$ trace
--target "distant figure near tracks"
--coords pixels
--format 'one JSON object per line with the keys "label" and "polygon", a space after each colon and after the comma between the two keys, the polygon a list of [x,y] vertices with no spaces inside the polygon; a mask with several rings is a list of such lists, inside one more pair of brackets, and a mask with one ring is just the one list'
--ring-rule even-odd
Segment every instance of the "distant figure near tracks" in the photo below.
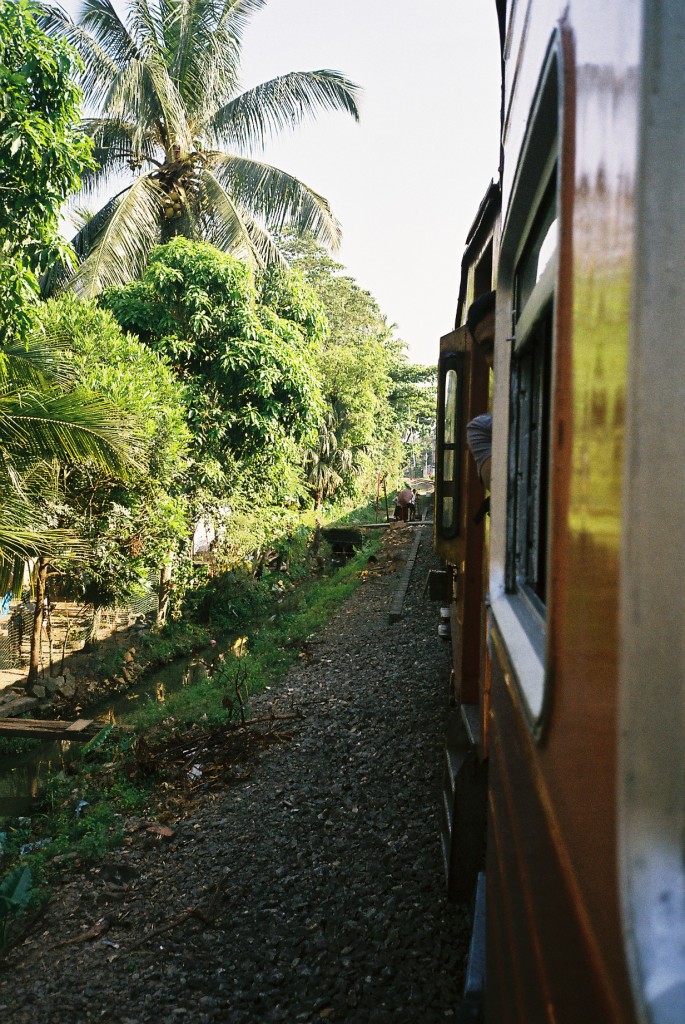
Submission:
{"label": "distant figure near tracks", "polygon": [[398,491],[396,498],[396,505],[399,506],[401,521],[406,522],[408,521],[409,517],[410,506],[413,499],[413,491],[409,486],[405,486],[402,490]]}

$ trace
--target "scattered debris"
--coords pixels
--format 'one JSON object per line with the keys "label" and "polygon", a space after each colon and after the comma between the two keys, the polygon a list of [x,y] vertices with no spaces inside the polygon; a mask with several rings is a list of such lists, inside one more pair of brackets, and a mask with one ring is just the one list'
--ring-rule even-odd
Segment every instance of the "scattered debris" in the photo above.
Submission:
{"label": "scattered debris", "polygon": [[50,837],[34,842],[27,843],[21,846],[18,853],[23,856],[29,853],[46,847],[54,840]]}
{"label": "scattered debris", "polygon": [[89,929],[76,936],[62,940],[54,944],[52,948],[57,948],[62,946],[80,943],[90,941],[97,938],[109,929],[111,925],[111,920],[107,917],[102,917]]}

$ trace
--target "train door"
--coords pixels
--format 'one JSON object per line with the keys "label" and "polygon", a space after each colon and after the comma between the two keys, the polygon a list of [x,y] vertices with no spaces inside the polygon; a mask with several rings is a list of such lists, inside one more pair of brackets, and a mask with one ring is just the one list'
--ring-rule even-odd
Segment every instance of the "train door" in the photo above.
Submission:
{"label": "train door", "polygon": [[[448,895],[451,899],[471,901],[484,858],[486,782],[486,747],[487,671],[485,595],[486,591],[488,522],[484,490],[466,443],[466,424],[489,408],[489,373],[484,357],[476,348],[464,324],[441,339],[438,380],[435,540],[436,551],[446,563],[440,597],[449,619],[453,658],[450,692],[451,709],[445,746],[442,836]],[[491,185],[472,230],[462,266],[461,296],[457,316],[458,325],[468,301],[491,289],[499,216],[499,189]]]}

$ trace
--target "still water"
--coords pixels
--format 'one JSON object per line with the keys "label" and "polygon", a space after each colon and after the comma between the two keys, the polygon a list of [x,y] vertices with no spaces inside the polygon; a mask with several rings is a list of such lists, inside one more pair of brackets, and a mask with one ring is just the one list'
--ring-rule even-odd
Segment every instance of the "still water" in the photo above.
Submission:
{"label": "still water", "polygon": [[[20,753],[0,757],[0,818],[31,814],[37,803],[44,780],[51,774],[59,772],[74,756],[79,744],[66,741],[45,741],[32,743],[31,748]],[[220,650],[215,647],[164,666],[147,675],[140,683],[125,693],[110,695],[88,707],[83,716],[117,724],[125,724],[139,705],[149,700],[163,703],[167,695],[184,686],[192,676],[193,666],[203,661],[208,664],[215,659]]]}

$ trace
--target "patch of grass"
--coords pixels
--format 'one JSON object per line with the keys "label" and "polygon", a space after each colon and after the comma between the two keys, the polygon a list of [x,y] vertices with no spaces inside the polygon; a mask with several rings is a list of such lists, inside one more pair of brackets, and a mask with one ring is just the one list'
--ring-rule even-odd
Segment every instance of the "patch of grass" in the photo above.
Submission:
{"label": "patch of grass", "polygon": [[141,635],[135,642],[138,661],[153,664],[167,663],[209,644],[212,634],[208,629],[196,622],[185,620],[169,622],[161,632],[152,632]]}
{"label": "patch of grass", "polygon": [[[366,523],[387,522],[385,499],[382,493],[379,498],[378,507],[378,517],[376,520],[376,500],[374,495],[364,504],[342,513],[333,525],[344,525],[352,523]],[[388,501],[388,511],[391,516],[394,506],[389,496]]]}
{"label": "patch of grass", "polygon": [[68,774],[62,770],[49,777],[45,787],[40,814],[7,820],[4,824],[5,839],[0,866],[3,875],[18,867],[28,867],[32,878],[31,909],[41,904],[49,894],[49,878],[65,864],[98,861],[109,851],[121,845],[125,817],[143,812],[149,803],[152,780],[143,783],[129,780],[127,768],[132,755],[132,736],[108,737],[102,747],[81,756],[71,766]]}
{"label": "patch of grass", "polygon": [[297,659],[308,639],[325,625],[337,609],[361,583],[360,573],[381,543],[381,538],[373,537],[364,545],[364,549],[329,577],[311,577],[277,598],[272,615],[251,631],[245,626],[247,639],[237,659],[230,651],[226,653],[221,671],[172,693],[162,705],[152,701],[138,710],[131,720],[134,728],[141,733],[168,723],[166,727],[185,728],[196,722],[211,728],[226,721],[226,710],[222,703],[237,671],[244,675],[248,693],[253,694],[278,683]]}

